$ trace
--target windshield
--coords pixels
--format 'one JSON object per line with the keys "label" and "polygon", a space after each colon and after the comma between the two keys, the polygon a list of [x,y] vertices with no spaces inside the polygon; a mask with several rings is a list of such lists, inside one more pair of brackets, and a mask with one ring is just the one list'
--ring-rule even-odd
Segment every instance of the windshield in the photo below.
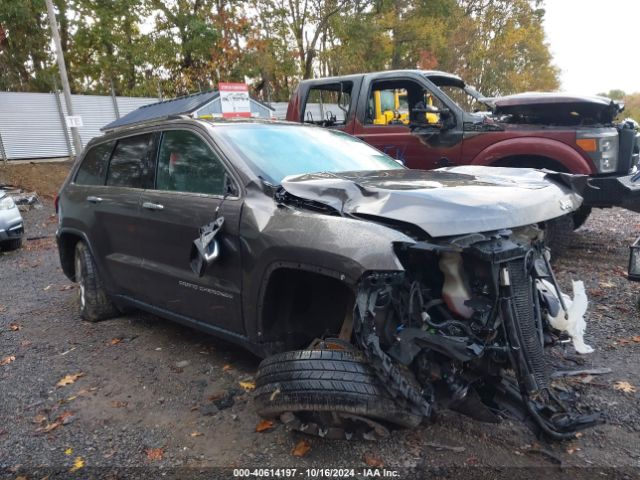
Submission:
{"label": "windshield", "polygon": [[216,131],[243,159],[249,163],[253,170],[265,180],[274,185],[279,185],[285,176],[322,172],[337,172],[398,169],[403,167],[390,157],[375,149],[358,139],[338,131],[305,126],[268,124],[240,124],[219,127]]}

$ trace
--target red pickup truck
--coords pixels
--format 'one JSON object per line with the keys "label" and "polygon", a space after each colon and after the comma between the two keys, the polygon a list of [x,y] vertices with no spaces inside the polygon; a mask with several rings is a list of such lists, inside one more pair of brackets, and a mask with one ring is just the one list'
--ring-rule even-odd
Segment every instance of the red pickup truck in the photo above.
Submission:
{"label": "red pickup truck", "polygon": [[288,105],[287,120],[314,124],[342,130],[360,138],[402,162],[410,168],[425,169],[468,164],[477,165],[543,168],[558,171],[589,175],[590,188],[585,191],[584,205],[573,217],[573,229],[582,225],[593,207],[619,206],[640,212],[640,177],[637,173],[640,147],[640,134],[634,121],[613,122],[624,106],[605,97],[574,96],[558,93],[529,93],[496,98],[485,98],[456,75],[438,71],[400,70],[307,80],[299,84]]}

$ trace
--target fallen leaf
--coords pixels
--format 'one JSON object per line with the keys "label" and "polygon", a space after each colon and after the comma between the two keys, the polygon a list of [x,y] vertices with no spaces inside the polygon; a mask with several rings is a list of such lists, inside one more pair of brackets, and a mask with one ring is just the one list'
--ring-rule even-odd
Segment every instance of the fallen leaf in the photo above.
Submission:
{"label": "fallen leaf", "polygon": [[191,432],[190,436],[193,437],[199,437],[205,435],[202,432],[194,431],[192,432]]}
{"label": "fallen leaf", "polygon": [[57,419],[59,421],[64,425],[69,424],[73,417],[73,412],[65,411],[58,416]]}
{"label": "fallen leaf", "polygon": [[47,421],[47,417],[45,415],[39,414],[33,418],[34,423],[41,424]]}
{"label": "fallen leaf", "polygon": [[303,457],[309,453],[311,449],[311,446],[309,442],[305,440],[300,440],[302,441],[298,442],[294,448],[291,453],[294,456],[299,457]]}
{"label": "fallen leaf", "polygon": [[164,455],[164,452],[162,448],[149,448],[145,450],[147,457],[150,460],[162,460]]}
{"label": "fallen leaf", "polygon": [[223,367],[223,371],[226,372],[227,372],[233,369],[233,367],[231,365],[227,364],[226,363]]}
{"label": "fallen leaf", "polygon": [[365,452],[363,456],[363,460],[365,464],[371,467],[379,468],[383,468],[384,464],[382,460],[381,459],[370,452]]}
{"label": "fallen leaf", "polygon": [[111,402],[111,406],[114,408],[125,408],[128,406],[128,402],[124,401],[117,401],[115,400]]}
{"label": "fallen leaf", "polygon": [[614,283],[610,282],[601,282],[600,285],[603,288],[613,288],[617,286]]}
{"label": "fallen leaf", "polygon": [[69,472],[74,472],[78,470],[79,470],[85,466],[85,462],[83,458],[81,457],[77,457],[74,461],[73,465],[70,469]]}
{"label": "fallen leaf", "polygon": [[116,345],[122,342],[122,338],[112,338],[109,342],[110,345]]}
{"label": "fallen leaf", "polygon": [[59,289],[61,291],[65,291],[70,290],[76,287],[74,286],[76,285],[70,284],[65,286],[64,286]]}
{"label": "fallen leaf", "polygon": [[19,344],[23,347],[28,347],[32,345],[32,342],[27,340],[24,340]]}
{"label": "fallen leaf", "polygon": [[21,325],[15,322],[13,322],[9,324],[9,330],[12,331],[18,331],[22,328]]}
{"label": "fallen leaf", "polygon": [[617,343],[621,345],[627,345],[631,343],[632,343],[632,341],[628,339],[622,338],[620,338],[616,340]]}
{"label": "fallen leaf", "polygon": [[12,355],[8,355],[10,356],[6,356],[0,360],[0,366],[5,366],[15,361],[16,357]]}
{"label": "fallen leaf", "polygon": [[273,421],[269,420],[261,420],[263,421],[259,422],[255,429],[258,433],[266,431],[272,428],[273,428],[274,424]]}
{"label": "fallen leaf", "polygon": [[479,463],[479,459],[476,457],[470,457],[466,459],[465,462],[468,465],[476,465]]}
{"label": "fallen leaf", "polygon": [[79,372],[79,373],[67,375],[60,379],[56,384],[56,386],[60,387],[72,384],[79,378],[83,376],[84,374],[83,372]]}
{"label": "fallen leaf", "polygon": [[65,455],[71,455],[73,453],[73,449],[71,448],[67,448],[64,452]]}
{"label": "fallen leaf", "polygon": [[635,393],[636,391],[636,387],[626,381],[616,381],[613,386],[614,390],[623,391],[621,392],[628,393]]}
{"label": "fallen leaf", "polygon": [[[52,286],[53,285],[49,285],[42,290],[46,291],[49,290]],[[38,265],[36,264],[34,265],[32,265],[32,267],[36,267]]]}
{"label": "fallen leaf", "polygon": [[579,447],[571,446],[566,449],[566,451],[569,455],[573,455],[576,451],[580,451],[581,450]]}
{"label": "fallen leaf", "polygon": [[36,432],[41,432],[48,433],[61,426],[62,422],[57,420],[52,423],[50,423],[43,427],[36,429]]}
{"label": "fallen leaf", "polygon": [[251,381],[240,381],[239,384],[245,391],[250,391],[255,389],[256,387],[255,382]]}
{"label": "fallen leaf", "polygon": [[640,335],[639,335],[632,337],[631,340],[636,343],[640,343]]}

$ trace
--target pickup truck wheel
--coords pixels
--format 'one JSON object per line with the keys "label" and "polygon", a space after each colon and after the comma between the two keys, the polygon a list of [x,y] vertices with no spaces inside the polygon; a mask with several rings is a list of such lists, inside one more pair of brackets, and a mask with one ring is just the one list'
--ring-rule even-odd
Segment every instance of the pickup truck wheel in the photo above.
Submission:
{"label": "pickup truck wheel", "polygon": [[363,417],[402,427],[415,427],[421,422],[422,417],[405,408],[391,397],[361,353],[357,351],[335,350],[305,350],[286,352],[269,357],[260,364],[256,378],[255,403],[259,415],[268,418],[278,417],[286,413],[291,413],[302,416],[315,414],[317,419],[323,416],[337,418],[341,415],[348,417]]}
{"label": "pickup truck wheel", "polygon": [[75,255],[75,279],[79,286],[80,315],[85,321],[95,322],[117,316],[119,312],[115,306],[109,299],[104,289],[91,253],[84,242],[80,241],[76,244]]}
{"label": "pickup truck wheel", "polygon": [[582,205],[578,210],[573,213],[573,217],[574,229],[577,229],[584,225],[584,224],[590,215],[592,211],[592,207]]}
{"label": "pickup truck wheel", "polygon": [[559,258],[565,256],[569,248],[574,228],[574,224],[573,215],[570,214],[545,222],[544,228],[545,232],[545,244],[550,248],[552,259]]}

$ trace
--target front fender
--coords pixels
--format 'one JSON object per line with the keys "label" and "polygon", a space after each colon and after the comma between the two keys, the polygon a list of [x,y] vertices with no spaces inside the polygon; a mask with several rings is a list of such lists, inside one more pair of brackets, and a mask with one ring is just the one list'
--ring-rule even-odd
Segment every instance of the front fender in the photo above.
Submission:
{"label": "front fender", "polygon": [[243,209],[240,230],[243,265],[243,313],[246,330],[251,335],[257,331],[258,311],[261,291],[269,274],[280,266],[312,271],[337,278],[353,288],[366,271],[404,271],[403,267],[394,252],[394,243],[412,244],[416,242],[403,233],[375,223],[318,213],[284,205],[278,206],[272,200],[267,201],[263,198],[254,202],[248,197]]}
{"label": "front fender", "polygon": [[571,173],[588,175],[596,173],[594,166],[574,149],[560,141],[542,137],[522,137],[504,140],[489,146],[475,156],[471,163],[473,165],[493,166],[498,162],[509,157],[518,156],[542,156],[561,164]]}

